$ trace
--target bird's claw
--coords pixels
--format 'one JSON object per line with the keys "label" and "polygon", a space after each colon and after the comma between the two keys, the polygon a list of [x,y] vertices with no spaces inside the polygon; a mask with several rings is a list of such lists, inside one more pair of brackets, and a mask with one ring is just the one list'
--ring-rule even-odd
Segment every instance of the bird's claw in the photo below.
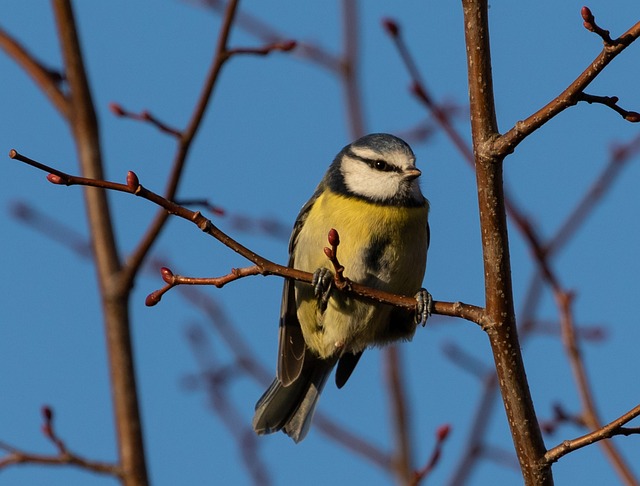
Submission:
{"label": "bird's claw", "polygon": [[426,289],[422,288],[418,292],[415,296],[417,303],[416,308],[415,321],[416,325],[420,324],[425,327],[428,317],[432,314],[433,300],[431,295]]}
{"label": "bird's claw", "polygon": [[320,308],[323,313],[327,306],[334,280],[333,273],[327,268],[322,267],[317,269],[314,273],[313,276],[312,284],[314,288],[314,293],[319,302]]}

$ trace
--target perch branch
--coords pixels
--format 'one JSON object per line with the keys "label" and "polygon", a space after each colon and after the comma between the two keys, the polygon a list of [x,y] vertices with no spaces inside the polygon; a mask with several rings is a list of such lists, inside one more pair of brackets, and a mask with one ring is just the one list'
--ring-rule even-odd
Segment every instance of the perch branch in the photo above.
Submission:
{"label": "perch branch", "polygon": [[[172,214],[192,222],[202,230],[256,265],[261,275],[276,275],[304,282],[311,283],[313,278],[313,274],[276,264],[268,260],[240,244],[223,232],[215,225],[198,211],[192,211],[169,200],[147,189],[141,185],[137,176],[134,172],[130,171],[127,176],[127,183],[125,184],[74,176],[63,172],[29,158],[12,149],[9,154],[10,158],[14,159],[49,173],[47,178],[51,183],[68,186],[75,185],[95,187],[132,194],[147,200],[163,208],[168,214]],[[485,314],[484,309],[479,307],[459,302],[433,302],[433,313],[463,318],[485,327],[490,326],[491,322]],[[398,295],[351,282],[348,291],[362,297],[410,309],[415,309],[416,301],[414,297]],[[241,271],[234,279],[244,277]]]}

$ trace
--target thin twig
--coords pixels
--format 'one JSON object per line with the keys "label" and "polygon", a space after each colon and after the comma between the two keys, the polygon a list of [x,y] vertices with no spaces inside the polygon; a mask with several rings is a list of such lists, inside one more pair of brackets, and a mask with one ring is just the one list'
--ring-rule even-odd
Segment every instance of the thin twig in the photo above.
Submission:
{"label": "thin twig", "polygon": [[429,475],[440,461],[444,444],[449,436],[451,431],[450,425],[446,424],[441,426],[440,426],[436,432],[436,442],[432,452],[425,465],[420,470],[415,471],[413,480],[410,484],[417,485]]}
{"label": "thin twig", "polygon": [[509,130],[503,135],[496,137],[486,149],[486,150],[499,156],[504,156],[514,151],[518,144],[529,135],[566,109],[578,103],[583,92],[611,61],[640,36],[640,22],[637,22],[612,45],[606,44],[601,52],[577,78],[565,90],[539,110],[522,121],[517,122],[515,126]]}
{"label": "thin twig", "polygon": [[239,408],[231,400],[231,394],[229,388],[233,377],[237,375],[238,371],[244,371],[242,367],[237,363],[231,366],[222,366],[211,351],[211,345],[207,342],[205,333],[198,328],[191,328],[188,334],[189,343],[200,368],[200,381],[205,385],[211,409],[218,415],[232,437],[245,464],[246,469],[256,485],[267,485],[272,483],[265,462],[258,453],[259,447],[258,437],[248,425],[238,426],[244,422],[239,412]]}
{"label": "thin twig", "polygon": [[610,32],[602,28],[596,23],[595,18],[591,11],[588,7],[584,6],[581,10],[581,15],[583,19],[583,24],[586,29],[597,34],[597,35],[601,37],[605,46],[611,46],[616,44],[619,40],[614,41],[610,36]]}
{"label": "thin twig", "polygon": [[104,474],[108,474],[120,478],[124,477],[123,470],[119,465],[98,461],[89,460],[69,450],[66,444],[60,437],[55,430],[53,409],[48,406],[42,406],[42,413],[44,421],[42,427],[42,431],[45,436],[53,445],[57,449],[58,453],[54,455],[39,454],[27,452],[19,449],[4,442],[0,442],[0,449],[9,453],[0,459],[0,470],[13,465],[36,464],[55,466],[66,466],[70,465],[78,467],[87,471]]}
{"label": "thin twig", "polygon": [[392,19],[384,19],[383,26],[391,38],[406,68],[411,80],[411,90],[414,95],[429,111],[442,129],[467,162],[473,166],[474,162],[474,157],[473,152],[469,145],[455,128],[452,123],[447,109],[434,101],[434,99],[429,90],[406,43],[402,34],[402,30],[398,22]]}
{"label": "thin twig", "polygon": [[133,120],[146,122],[154,126],[159,130],[172,136],[178,139],[182,138],[182,132],[175,128],[170,126],[162,121],[147,110],[145,110],[140,113],[135,113],[127,110],[118,103],[113,102],[109,104],[109,109],[115,116],[127,118]]}
{"label": "thin twig", "polygon": [[68,119],[70,114],[70,105],[68,97],[61,88],[61,82],[64,76],[46,67],[41,63],[7,32],[0,28],[0,47],[21,66],[24,71],[28,74],[56,108],[64,118]]}
{"label": "thin twig", "polygon": [[[173,163],[164,194],[166,199],[171,200],[175,198],[190,149],[192,143],[200,127],[201,122],[208,107],[221,71],[225,63],[229,58],[227,45],[237,10],[239,0],[230,0],[226,7],[222,25],[213,57],[204,85],[187,126],[183,131],[175,153]],[[122,288],[130,288],[137,273],[166,223],[168,215],[163,211],[159,211],[153,220],[136,248],[129,257],[119,281]]]}
{"label": "thin twig", "polygon": [[577,96],[577,100],[586,102],[590,104],[596,103],[597,104],[601,104],[610,108],[622,116],[626,120],[633,123],[640,122],[640,113],[633,111],[628,111],[622,108],[618,104],[619,98],[615,96],[600,96],[592,95],[582,92]]}
{"label": "thin twig", "polygon": [[[256,354],[247,344],[237,329],[231,322],[221,306],[214,300],[196,287],[184,287],[182,293],[183,297],[208,316],[212,325],[234,355],[240,366],[256,380],[265,387],[272,381],[272,374],[260,363],[253,358]],[[392,460],[388,453],[336,422],[320,411],[314,416],[314,426],[323,434],[353,453],[362,457],[385,471],[391,471]]]}
{"label": "thin twig", "polygon": [[617,435],[621,435],[625,436],[640,433],[640,429],[636,428],[625,428],[622,426],[640,415],[640,404],[617,419],[602,427],[592,432],[572,440],[566,440],[557,446],[549,450],[545,455],[545,460],[551,463],[555,462],[568,453],[599,441],[605,440]]}
{"label": "thin twig", "polygon": [[114,464],[87,459],[68,450],[64,453],[51,455],[32,453],[21,450],[3,442],[0,442],[0,448],[9,453],[0,459],[0,470],[15,465],[38,464],[52,466],[75,466],[88,471],[120,477],[123,477],[123,470],[116,464]]}
{"label": "thin twig", "polygon": [[288,41],[283,41],[271,43],[261,47],[239,48],[227,49],[227,56],[242,55],[250,55],[265,56],[275,51],[287,52],[296,48],[297,44],[295,41],[290,40]]}
{"label": "thin twig", "polygon": [[[577,386],[582,408],[581,416],[586,426],[592,430],[603,430],[601,420],[598,413],[592,388],[582,356],[581,348],[577,338],[574,326],[572,308],[573,294],[556,289],[554,293],[560,309],[562,336],[563,343]],[[638,481],[634,476],[631,468],[612,441],[599,441],[600,445],[622,481],[629,486],[637,486]],[[638,409],[640,414],[640,405]]]}

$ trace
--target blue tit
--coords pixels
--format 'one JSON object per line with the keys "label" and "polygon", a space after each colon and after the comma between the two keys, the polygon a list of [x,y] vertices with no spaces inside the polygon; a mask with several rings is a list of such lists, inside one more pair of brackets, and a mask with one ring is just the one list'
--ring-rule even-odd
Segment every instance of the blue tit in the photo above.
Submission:
{"label": "blue tit", "polygon": [[[342,149],[335,158],[310,200],[303,206],[296,220],[289,244],[289,266],[314,274],[314,285],[285,280],[281,309],[277,377],[256,404],[253,428],[260,435],[282,430],[297,443],[305,437],[310,427],[316,403],[330,373],[337,363],[335,379],[338,389],[345,384],[366,348],[412,338],[418,323],[425,320],[431,305],[431,297],[421,286],[425,271],[429,243],[428,202],[421,192],[418,179],[422,172],[415,165],[415,156],[407,142],[388,134],[370,134],[359,139]],[[323,250],[327,245],[327,236],[331,228],[336,228],[340,237],[338,257],[347,278],[366,286],[402,295],[414,295],[419,288],[417,311],[410,310],[357,297],[332,288],[333,267]]]}

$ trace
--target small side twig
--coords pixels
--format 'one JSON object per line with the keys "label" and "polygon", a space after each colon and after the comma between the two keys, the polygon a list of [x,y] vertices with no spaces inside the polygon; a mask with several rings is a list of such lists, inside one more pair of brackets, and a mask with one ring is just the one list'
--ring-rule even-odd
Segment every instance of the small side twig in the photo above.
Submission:
{"label": "small side twig", "polygon": [[[516,123],[514,127],[493,140],[487,150],[498,156],[504,156],[514,151],[517,146],[528,136],[566,109],[578,103],[580,96],[589,85],[603,70],[610,62],[640,36],[640,21],[636,23],[617,39],[609,43],[605,42],[604,49],[566,89],[543,107],[525,119]],[[590,11],[586,6],[581,11],[586,28],[592,27],[596,29],[597,25]],[[601,34],[605,32],[599,28],[593,31]]]}
{"label": "small side twig", "polygon": [[153,306],[159,303],[163,295],[177,285],[212,285],[218,288],[221,288],[228,283],[247,276],[258,275],[262,273],[259,266],[255,265],[250,267],[238,268],[233,268],[229,274],[220,277],[200,278],[176,275],[168,268],[162,267],[160,271],[163,279],[167,285],[151,293],[146,297],[145,302],[146,306]]}
{"label": "small side twig", "polygon": [[261,47],[243,48],[234,48],[227,50],[227,56],[240,55],[252,55],[265,56],[275,51],[286,52],[293,50],[297,47],[297,42],[293,40],[274,42]]}
{"label": "small side twig", "polygon": [[554,403],[552,407],[553,413],[552,417],[549,419],[541,422],[541,429],[547,434],[554,434],[560,425],[564,424],[572,424],[581,427],[585,427],[584,418],[580,415],[573,414],[568,411],[559,403]]}
{"label": "small side twig", "polygon": [[21,44],[7,32],[0,28],[0,49],[3,49],[29,75],[60,113],[67,119],[71,109],[70,101],[68,95],[62,88],[61,81],[66,79],[65,73],[51,69],[43,64],[38,60]]}
{"label": "small side twig", "polygon": [[395,20],[387,18],[383,20],[383,27],[391,38],[404,64],[411,79],[411,84],[410,89],[412,93],[427,109],[432,115],[435,120],[467,162],[473,166],[474,160],[473,152],[466,141],[454,127],[450,118],[448,107],[442,106],[434,101],[433,97],[428,90],[415,61],[403,38],[401,29],[399,25]]}
{"label": "small side twig", "polygon": [[640,415],[640,405],[638,405],[617,419],[592,432],[572,440],[566,440],[557,446],[549,450],[545,455],[545,460],[549,463],[555,462],[568,453],[599,441],[619,435],[627,436],[634,434],[640,434],[640,428],[637,427],[631,428],[622,427],[627,423]]}
{"label": "small side twig", "polygon": [[596,34],[601,37],[605,46],[609,46],[614,45],[620,41],[616,40],[614,41],[610,36],[610,32],[602,28],[596,23],[595,18],[591,11],[587,6],[583,6],[581,10],[581,15],[583,19],[583,24],[586,29]]}
{"label": "small side twig", "polygon": [[610,108],[622,116],[627,121],[634,123],[640,122],[640,113],[633,111],[628,111],[618,106],[619,97],[613,96],[600,96],[592,95],[582,92],[577,97],[578,101],[583,101],[591,104],[595,103],[604,105]]}
{"label": "small side twig", "polygon": [[417,485],[432,472],[432,471],[439,462],[444,444],[449,436],[452,427],[448,424],[444,424],[437,429],[436,434],[436,442],[431,455],[424,466],[415,472],[414,480],[411,484]]}
{"label": "small side twig", "polygon": [[42,427],[42,431],[45,436],[54,446],[57,450],[57,454],[52,455],[31,453],[22,450],[0,441],[0,448],[8,453],[8,454],[0,459],[0,470],[13,465],[36,464],[55,466],[65,466],[72,465],[92,472],[110,475],[121,478],[123,477],[123,471],[120,465],[103,462],[90,460],[83,457],[70,451],[66,444],[58,435],[55,430],[53,422],[54,416],[53,409],[48,406],[42,406],[42,413],[44,421]]}
{"label": "small side twig", "polygon": [[147,122],[154,126],[162,132],[166,133],[178,139],[180,139],[183,135],[181,131],[161,121],[147,110],[137,113],[127,110],[118,103],[113,102],[108,105],[110,110],[115,116],[126,118],[133,120]]}
{"label": "small side twig", "polygon": [[472,375],[482,382],[493,370],[491,369],[483,362],[475,356],[467,352],[455,343],[452,342],[443,344],[442,350],[446,357],[454,364],[466,372]]}

